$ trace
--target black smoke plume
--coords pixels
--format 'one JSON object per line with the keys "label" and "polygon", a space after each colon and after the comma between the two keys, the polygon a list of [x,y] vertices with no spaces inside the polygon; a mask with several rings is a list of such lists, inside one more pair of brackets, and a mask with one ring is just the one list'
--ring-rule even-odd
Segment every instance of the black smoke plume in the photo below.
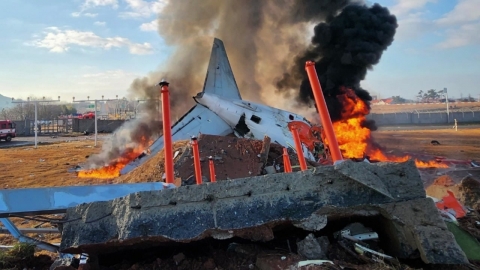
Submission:
{"label": "black smoke plume", "polygon": [[314,27],[314,35],[311,40],[311,46],[305,51],[297,56],[295,66],[278,81],[277,85],[280,92],[290,91],[291,88],[300,89],[296,98],[300,104],[310,105],[313,100],[313,95],[309,81],[305,71],[305,62],[310,59],[316,62],[315,66],[326,100],[330,115],[333,121],[341,120],[344,109],[337,96],[344,94],[344,87],[352,89],[358,97],[368,104],[373,99],[368,92],[360,86],[360,82],[364,79],[368,70],[378,63],[383,53],[392,42],[397,26],[396,17],[390,14],[388,10],[375,3],[372,7],[356,4],[347,5],[337,16],[329,16],[326,21],[318,24]]}

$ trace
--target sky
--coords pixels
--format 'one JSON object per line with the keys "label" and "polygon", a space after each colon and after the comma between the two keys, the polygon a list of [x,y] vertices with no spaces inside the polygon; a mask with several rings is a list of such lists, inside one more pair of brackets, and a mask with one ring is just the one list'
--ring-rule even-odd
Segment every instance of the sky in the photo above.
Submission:
{"label": "sky", "polygon": [[[0,0],[0,94],[22,100],[29,96],[53,98],[60,96],[63,101],[91,98],[112,98],[125,96],[132,81],[162,67],[174,50],[168,47],[157,32],[156,19],[168,0]],[[397,95],[413,100],[420,90],[448,88],[449,97],[461,98],[470,95],[479,99],[480,87],[480,0],[377,0],[367,4],[378,3],[389,8],[397,17],[399,25],[394,42],[384,53],[380,63],[369,72],[361,85],[379,98],[386,98]]]}

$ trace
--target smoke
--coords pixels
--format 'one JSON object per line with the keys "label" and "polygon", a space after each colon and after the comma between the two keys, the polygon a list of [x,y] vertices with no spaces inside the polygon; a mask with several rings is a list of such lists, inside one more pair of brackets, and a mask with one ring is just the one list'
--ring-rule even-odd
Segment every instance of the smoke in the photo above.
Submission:
{"label": "smoke", "polygon": [[[190,97],[201,91],[212,44],[213,37],[218,37],[224,41],[232,68],[243,97],[248,100],[264,103],[298,111],[299,107],[292,106],[289,96],[278,96],[276,81],[280,75],[290,70],[293,63],[292,59],[300,52],[308,48],[311,24],[322,22],[336,15],[346,6],[353,3],[363,3],[363,0],[287,0],[265,1],[247,0],[243,1],[227,0],[186,0],[182,1],[170,1],[158,17],[158,32],[165,43],[173,49],[173,54],[166,63],[162,63],[162,68],[140,80],[147,82],[144,87],[151,87],[164,77],[171,83],[172,93],[172,114],[180,116],[194,104]],[[298,92],[299,84],[294,88]],[[140,89],[134,88],[134,92]]]}
{"label": "smoke", "polygon": [[[296,64],[277,82],[278,90],[286,95],[290,95],[293,89],[300,89],[295,98],[300,105],[310,105],[313,100],[313,96],[309,81],[304,69],[306,60],[312,60],[316,61],[315,67],[325,96],[330,115],[333,121],[339,120],[345,117],[346,113],[339,96],[345,94],[344,87],[354,90],[355,94],[368,105],[372,98],[368,92],[360,86],[360,82],[364,79],[368,70],[378,63],[383,53],[392,42],[397,26],[396,16],[391,15],[387,9],[376,4],[370,7],[358,4],[347,5],[337,16],[329,16],[326,21],[318,24],[314,27],[314,35],[311,40],[311,46],[296,57]],[[372,122],[366,125],[372,126]]]}
{"label": "smoke", "polygon": [[[158,99],[159,89],[158,84],[164,77],[169,83],[172,118],[179,118],[195,104],[191,97],[202,90],[211,49],[213,37],[223,39],[230,62],[243,98],[250,101],[259,102],[308,115],[312,113],[311,105],[312,95],[304,68],[305,60],[314,60],[319,77],[327,97],[328,106],[333,118],[338,117],[341,107],[335,97],[339,86],[351,87],[360,98],[367,101],[371,99],[370,95],[360,87],[360,81],[364,79],[367,70],[379,61],[382,53],[392,41],[396,26],[396,20],[386,9],[376,5],[369,8],[364,5],[362,0],[283,0],[268,1],[248,0],[189,0],[175,1],[171,0],[158,16],[158,32],[163,41],[173,53],[166,62],[159,63],[160,68],[144,77],[134,80],[130,87],[130,96],[152,100],[146,107],[146,113],[139,119],[126,126],[118,133],[118,137],[108,142],[105,151],[96,163],[105,162],[107,158],[117,156],[125,151],[127,142],[144,143],[143,137],[152,138],[160,126],[155,120],[158,116],[157,105],[152,101]],[[315,24],[314,35],[310,40],[312,28]]]}

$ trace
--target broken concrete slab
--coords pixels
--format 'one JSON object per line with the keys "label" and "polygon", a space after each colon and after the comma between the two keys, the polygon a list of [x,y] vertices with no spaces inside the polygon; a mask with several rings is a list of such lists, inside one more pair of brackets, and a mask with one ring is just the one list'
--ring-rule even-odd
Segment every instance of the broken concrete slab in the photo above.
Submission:
{"label": "broken concrete slab", "polygon": [[115,200],[81,205],[68,209],[66,217],[69,221],[64,224],[61,248],[62,252],[100,254],[138,247],[170,245],[174,243],[185,243],[208,238],[223,239],[238,237],[254,241],[268,241],[274,238],[275,227],[303,224],[304,229],[314,231],[320,228],[311,225],[311,218],[322,220],[322,215],[328,219],[327,226],[332,221],[360,216],[378,219],[377,227],[371,227],[389,242],[388,254],[400,258],[419,257],[419,253],[429,254],[434,251],[428,239],[424,239],[430,231],[443,232],[437,236],[442,239],[443,248],[449,251],[437,256],[425,257],[428,263],[467,263],[465,256],[456,243],[440,217],[432,200],[426,198],[420,176],[413,162],[397,163],[357,163],[345,161],[343,166],[360,173],[367,172],[377,176],[384,186],[382,192],[373,184],[368,186],[357,180],[363,177],[332,166],[318,167],[312,170],[286,174],[276,174],[182,187],[169,190],[135,193]]}

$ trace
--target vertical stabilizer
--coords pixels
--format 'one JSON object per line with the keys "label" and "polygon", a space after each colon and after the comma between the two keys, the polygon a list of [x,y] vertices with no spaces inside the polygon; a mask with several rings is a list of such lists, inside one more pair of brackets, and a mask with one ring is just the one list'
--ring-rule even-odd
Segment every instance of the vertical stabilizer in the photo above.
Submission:
{"label": "vertical stabilizer", "polygon": [[219,39],[215,38],[212,49],[203,91],[203,92],[217,95],[225,98],[234,99],[242,99],[232,71],[226,52],[223,42]]}

